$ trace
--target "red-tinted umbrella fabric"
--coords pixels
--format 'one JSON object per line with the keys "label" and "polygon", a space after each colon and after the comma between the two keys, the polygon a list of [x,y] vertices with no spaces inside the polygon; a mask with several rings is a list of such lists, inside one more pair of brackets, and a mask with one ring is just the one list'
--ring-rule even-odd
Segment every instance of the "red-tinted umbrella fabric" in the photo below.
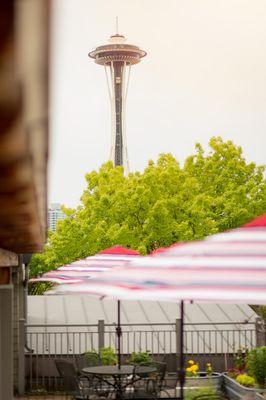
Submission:
{"label": "red-tinted umbrella fabric", "polygon": [[60,267],[55,270],[50,271],[37,278],[32,278],[29,282],[35,282],[48,281],[60,284],[67,283],[79,283],[95,277],[103,272],[109,271],[115,267],[122,266],[140,255],[136,250],[126,248],[119,246],[115,246],[102,251],[94,256],[88,257]]}
{"label": "red-tinted umbrella fabric", "polygon": [[256,218],[250,222],[245,224],[243,227],[246,228],[256,227],[260,227],[265,228],[266,226],[266,214],[265,214]]}
{"label": "red-tinted umbrella fabric", "polygon": [[98,253],[99,254],[101,255],[106,254],[110,255],[112,254],[121,256],[125,255],[126,256],[139,256],[140,254],[139,252],[133,249],[125,248],[121,246],[113,246],[113,247],[106,249]]}

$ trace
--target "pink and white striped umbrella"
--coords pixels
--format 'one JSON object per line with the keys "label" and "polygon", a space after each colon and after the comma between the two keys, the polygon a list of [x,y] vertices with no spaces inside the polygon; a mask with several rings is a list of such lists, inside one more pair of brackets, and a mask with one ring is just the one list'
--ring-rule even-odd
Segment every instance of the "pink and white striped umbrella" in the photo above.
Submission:
{"label": "pink and white striped umbrella", "polygon": [[89,281],[82,281],[77,284],[63,285],[55,289],[52,293],[94,293],[106,297],[137,300],[165,300],[170,301],[187,300],[239,302],[253,304],[266,304],[266,216],[262,216],[244,227],[208,237],[206,240],[175,245],[152,256],[142,257],[131,262],[125,266],[119,267],[110,273],[106,272]]}
{"label": "pink and white striped umbrella", "polygon": [[114,246],[103,251],[93,256],[88,257],[60,267],[55,270],[52,270],[39,277],[30,279],[30,282],[38,282],[47,281],[59,284],[80,283],[97,276],[103,272],[107,272],[116,267],[125,265],[140,255],[137,251],[119,246]]}

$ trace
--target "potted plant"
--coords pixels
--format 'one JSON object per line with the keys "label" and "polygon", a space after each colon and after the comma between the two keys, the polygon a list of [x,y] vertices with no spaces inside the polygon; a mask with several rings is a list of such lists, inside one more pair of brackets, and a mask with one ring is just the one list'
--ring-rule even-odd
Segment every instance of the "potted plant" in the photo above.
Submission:
{"label": "potted plant", "polygon": [[185,400],[195,400],[201,397],[206,399],[211,398],[213,398],[216,394],[216,389],[212,387],[200,387],[195,389],[187,388],[185,392]]}
{"label": "potted plant", "polygon": [[250,375],[253,376],[258,386],[262,389],[266,389],[266,346],[256,348],[250,351],[247,358],[247,368]]}
{"label": "potted plant", "polygon": [[132,352],[130,356],[127,361],[127,363],[132,365],[141,364],[152,364],[153,360],[153,359],[149,351],[144,351],[146,352]]}
{"label": "potted plant", "polygon": [[213,372],[211,364],[209,363],[206,364],[205,371],[199,371],[199,365],[193,360],[189,360],[186,369],[186,384],[184,384],[188,387],[206,387],[215,388],[218,390],[222,389],[221,388],[221,374],[216,372]]}
{"label": "potted plant", "polygon": [[117,355],[115,351],[116,350],[111,347],[105,347],[100,349],[100,357],[102,365],[115,365],[118,363],[118,359]]}
{"label": "potted plant", "polygon": [[93,349],[94,350],[90,350],[83,353],[84,355],[85,361],[86,359],[87,366],[91,365],[92,366],[99,365],[100,363],[100,357],[98,353]]}
{"label": "potted plant", "polygon": [[94,350],[89,350],[87,351],[83,352],[85,353],[75,355],[75,363],[78,370],[81,375],[82,373],[83,368],[88,367],[99,365],[101,364],[99,354]]}
{"label": "potted plant", "polygon": [[226,373],[224,375],[224,385],[226,394],[230,400],[235,400],[242,399],[245,395],[258,400],[266,398],[261,393],[266,391],[266,347],[260,347],[249,351],[243,348],[237,351],[234,361],[234,368]]}
{"label": "potted plant", "polygon": [[[221,390],[222,378],[220,373],[213,372],[211,364],[209,363],[206,364],[205,371],[199,371],[199,365],[193,360],[189,360],[187,364],[186,371],[186,378],[184,387],[186,399],[193,399],[201,395],[213,395]],[[176,387],[175,396],[178,397],[180,392],[180,387]]]}

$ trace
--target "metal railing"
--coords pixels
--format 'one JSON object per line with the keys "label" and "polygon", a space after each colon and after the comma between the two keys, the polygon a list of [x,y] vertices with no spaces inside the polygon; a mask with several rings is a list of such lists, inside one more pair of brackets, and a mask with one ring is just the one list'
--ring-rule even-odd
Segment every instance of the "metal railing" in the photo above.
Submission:
{"label": "metal railing", "polygon": [[[82,325],[78,324],[74,325],[27,325],[27,345],[37,354],[51,354],[60,355],[81,354],[87,351],[98,350],[102,347],[117,347],[116,339],[115,324],[106,324],[101,319],[97,325]],[[250,348],[254,347],[256,340],[256,330],[255,323],[218,323],[213,324],[203,323],[185,324],[184,340],[185,344],[185,352],[192,354],[203,354],[232,353],[241,347]],[[179,320],[172,324],[165,323],[157,324],[146,323],[140,324],[122,324],[122,353],[127,354],[138,351],[149,351],[153,354],[166,354],[178,352]]]}
{"label": "metal railing", "polygon": [[[34,324],[26,325],[26,345],[30,352],[26,353],[25,372],[27,387],[29,391],[43,387],[50,391],[57,389],[60,382],[54,363],[55,358],[61,357],[73,359],[77,356],[87,351],[94,350],[98,351],[102,347],[117,347],[117,340],[115,330],[116,324],[105,324],[103,320],[94,325],[53,325],[49,324],[45,325]],[[199,357],[220,358],[234,353],[240,348],[254,348],[257,344],[258,336],[255,323],[236,322],[232,323],[216,322],[218,323],[201,323],[185,324],[184,341],[186,354],[192,355],[195,359]],[[176,361],[179,347],[179,329],[180,321],[176,320],[173,324],[165,323],[122,324],[123,335],[121,349],[124,359],[133,352],[148,351],[155,357],[168,360],[171,356]]]}

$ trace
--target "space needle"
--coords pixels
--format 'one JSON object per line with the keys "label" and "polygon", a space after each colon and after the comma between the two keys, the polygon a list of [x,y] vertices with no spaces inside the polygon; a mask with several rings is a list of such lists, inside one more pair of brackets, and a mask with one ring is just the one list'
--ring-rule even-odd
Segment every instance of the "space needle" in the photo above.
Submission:
{"label": "space needle", "polygon": [[118,26],[117,28],[117,33],[109,38],[109,43],[98,47],[96,49],[89,53],[89,57],[93,58],[97,64],[104,66],[106,76],[111,107],[111,118],[112,122],[110,158],[115,166],[123,166],[126,174],[129,172],[129,166],[127,149],[125,131],[125,107],[128,89],[131,67],[131,66],[140,62],[142,58],[146,56],[146,52],[142,50],[137,46],[125,43],[126,37],[118,33]]}

